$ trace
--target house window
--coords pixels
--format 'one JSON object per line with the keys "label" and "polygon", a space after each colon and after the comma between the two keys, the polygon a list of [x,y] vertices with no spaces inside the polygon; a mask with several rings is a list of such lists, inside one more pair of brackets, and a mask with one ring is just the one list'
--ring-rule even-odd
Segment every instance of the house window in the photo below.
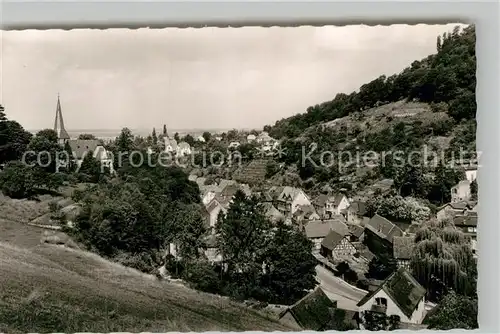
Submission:
{"label": "house window", "polygon": [[475,227],[468,227],[468,232],[471,233],[475,233],[477,232],[477,228]]}
{"label": "house window", "polygon": [[453,189],[453,193],[456,194],[457,194],[457,189],[455,189],[457,188]]}
{"label": "house window", "polygon": [[386,308],[387,304],[387,300],[386,298],[382,298],[380,297],[375,299],[376,305],[381,306],[385,306]]}

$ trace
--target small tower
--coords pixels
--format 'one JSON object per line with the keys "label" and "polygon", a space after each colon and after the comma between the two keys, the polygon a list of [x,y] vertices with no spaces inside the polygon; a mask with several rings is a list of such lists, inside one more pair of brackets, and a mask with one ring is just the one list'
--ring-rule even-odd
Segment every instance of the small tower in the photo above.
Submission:
{"label": "small tower", "polygon": [[59,143],[64,144],[71,138],[65,129],[64,124],[61,107],[59,93],[58,95],[56,111],[56,114],[54,126],[54,130],[57,134]]}

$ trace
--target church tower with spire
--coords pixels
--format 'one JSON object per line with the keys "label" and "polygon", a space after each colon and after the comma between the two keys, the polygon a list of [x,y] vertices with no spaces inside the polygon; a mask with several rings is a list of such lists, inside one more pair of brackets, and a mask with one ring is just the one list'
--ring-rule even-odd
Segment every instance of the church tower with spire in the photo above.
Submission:
{"label": "church tower with spire", "polygon": [[54,126],[54,130],[57,134],[59,143],[61,144],[65,144],[70,138],[70,137],[65,128],[62,113],[60,100],[59,93],[58,95],[56,111],[56,114]]}

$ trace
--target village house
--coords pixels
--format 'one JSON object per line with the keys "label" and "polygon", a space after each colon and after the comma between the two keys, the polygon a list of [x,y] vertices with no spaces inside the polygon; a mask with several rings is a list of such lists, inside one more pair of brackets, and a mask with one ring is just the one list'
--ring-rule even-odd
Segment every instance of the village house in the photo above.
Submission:
{"label": "village house", "polygon": [[218,263],[222,262],[222,256],[219,251],[217,247],[217,243],[216,236],[213,234],[207,236],[206,240],[206,244],[205,255],[208,261],[213,264],[214,263]]}
{"label": "village house", "polygon": [[368,247],[376,255],[381,253],[379,252],[385,252],[389,254],[393,254],[393,237],[398,236],[403,236],[404,234],[402,230],[397,226],[391,222],[387,219],[377,214],[375,214],[368,222],[365,226],[365,236],[364,240]]}
{"label": "village house", "polygon": [[265,200],[271,200],[276,208],[286,216],[295,214],[294,213],[298,210],[300,206],[311,205],[311,202],[308,196],[301,189],[287,186],[283,187],[272,187],[265,195]]}
{"label": "village house", "polygon": [[357,225],[361,225],[363,218],[367,212],[366,209],[366,203],[362,201],[353,201],[349,206],[346,211],[346,215],[347,221],[350,224]]}
{"label": "village house", "polygon": [[247,137],[247,142],[250,143],[254,142],[255,141],[257,137],[253,134],[249,134]]}
{"label": "village house", "polygon": [[331,230],[325,238],[321,242],[320,254],[324,257],[331,261],[338,260],[342,258],[347,256],[351,256],[356,253],[356,249],[349,239],[349,235],[343,235],[333,230]]}
{"label": "village house", "polygon": [[180,142],[179,144],[178,142],[176,154],[179,156],[186,156],[191,154],[192,153],[191,146],[186,142]]}
{"label": "village house", "polygon": [[447,219],[452,219],[456,216],[465,214],[470,211],[474,211],[477,204],[477,202],[471,201],[462,201],[458,202],[452,202],[444,205],[438,208],[436,216],[438,221],[443,221]]}
{"label": "village house", "polygon": [[206,207],[208,214],[209,218],[208,218],[210,233],[214,233],[217,222],[220,214],[226,214],[230,204],[230,199],[226,199],[219,197],[221,196],[216,195],[209,203]]}
{"label": "village house", "polygon": [[349,235],[349,230],[346,224],[339,220],[334,219],[330,220],[320,221],[322,220],[314,221],[309,221],[305,224],[304,229],[305,234],[307,238],[313,242],[313,251],[319,252],[321,248],[321,244],[324,238],[333,230],[342,235]]}
{"label": "village house", "polygon": [[205,138],[201,135],[199,136],[195,139],[199,142],[205,143],[206,142]]}
{"label": "village house", "polygon": [[228,146],[229,149],[237,149],[241,144],[239,142],[235,141],[231,142],[230,143]]}
{"label": "village house", "polygon": [[469,166],[465,168],[466,179],[471,183],[477,179],[477,168],[472,166]]}
{"label": "village house", "polygon": [[346,196],[342,194],[330,195],[322,194],[317,197],[313,202],[315,208],[317,213],[323,218],[329,218],[334,215],[338,215],[342,213],[342,212],[349,207],[349,201]]}
{"label": "village house", "polygon": [[[280,322],[294,328],[303,330],[318,331],[322,331],[330,329],[332,319],[337,308],[337,302],[330,300],[320,287],[317,288],[281,313],[279,316]],[[355,319],[346,317],[344,321],[352,321]],[[348,314],[353,317],[353,313]]]}
{"label": "village house", "polygon": [[476,258],[477,254],[477,222],[478,218],[476,212],[471,212],[467,214],[455,216],[453,219],[453,223],[456,228],[460,230],[471,239],[470,244],[472,252]]}
{"label": "village house", "polygon": [[265,131],[262,131],[257,137],[256,139],[257,143],[265,143],[270,142],[274,139]]}
{"label": "village house", "polygon": [[425,297],[426,291],[412,276],[407,270],[401,268],[392,274],[375,290],[369,293],[362,298],[357,305],[359,309],[361,323],[359,328],[364,329],[362,323],[366,312],[375,312],[382,313],[389,317],[393,315],[399,316],[401,323],[417,324],[421,324],[425,316]]}
{"label": "village house", "polygon": [[202,201],[202,202],[205,206],[209,204],[216,195],[216,194],[220,193],[220,188],[216,185],[201,185],[199,186],[200,190],[200,193]]}
{"label": "village house", "polygon": [[285,222],[285,218],[286,218],[281,212],[274,207],[272,203],[266,202],[261,204],[262,210],[266,218],[273,223],[277,223],[277,222],[281,221]]}
{"label": "village house", "polygon": [[396,261],[399,268],[404,268],[410,271],[410,262],[414,246],[415,246],[415,240],[413,236],[393,236],[393,256]]}
{"label": "village house", "polygon": [[298,225],[302,222],[306,220],[319,220],[321,217],[317,214],[315,209],[313,205],[300,205],[293,215],[293,222]]}
{"label": "village house", "polygon": [[164,151],[168,153],[174,154],[178,156],[183,156],[190,155],[192,152],[190,145],[186,142],[181,142],[177,143],[177,142],[174,138],[170,138],[166,135],[164,138],[164,147],[165,145]]}
{"label": "village house", "polygon": [[455,202],[468,201],[471,199],[471,186],[470,188],[471,182],[468,180],[462,180],[456,185],[451,188],[451,202]]}
{"label": "village house", "polygon": [[223,189],[228,185],[233,184],[237,184],[237,181],[229,179],[219,179],[217,183],[220,188]]}
{"label": "village house", "polygon": [[164,147],[165,145],[164,151],[168,153],[176,153],[177,151],[177,142],[174,138],[170,138],[167,136],[165,136],[164,139]]}
{"label": "village house", "polygon": [[76,139],[74,140],[69,140],[68,143],[72,151],[73,158],[77,166],[80,167],[84,159],[87,154],[92,154],[93,158],[100,162],[101,165],[109,170],[110,173],[114,173],[113,159],[110,153],[105,149],[100,140],[92,139],[94,140],[84,140]]}
{"label": "village house", "polygon": [[362,242],[363,240],[364,232],[364,228],[358,225],[348,225],[349,233],[350,238],[349,238],[351,242]]}

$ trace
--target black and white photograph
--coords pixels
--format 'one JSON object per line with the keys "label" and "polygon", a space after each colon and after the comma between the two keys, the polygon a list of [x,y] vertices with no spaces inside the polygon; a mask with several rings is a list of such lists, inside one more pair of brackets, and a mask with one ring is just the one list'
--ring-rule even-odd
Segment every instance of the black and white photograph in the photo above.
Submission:
{"label": "black and white photograph", "polygon": [[0,29],[0,333],[92,332],[333,331],[449,330],[478,328],[477,262],[478,180],[481,152],[476,149],[476,26],[457,22],[448,24],[337,25],[282,27],[251,27],[60,29]]}

